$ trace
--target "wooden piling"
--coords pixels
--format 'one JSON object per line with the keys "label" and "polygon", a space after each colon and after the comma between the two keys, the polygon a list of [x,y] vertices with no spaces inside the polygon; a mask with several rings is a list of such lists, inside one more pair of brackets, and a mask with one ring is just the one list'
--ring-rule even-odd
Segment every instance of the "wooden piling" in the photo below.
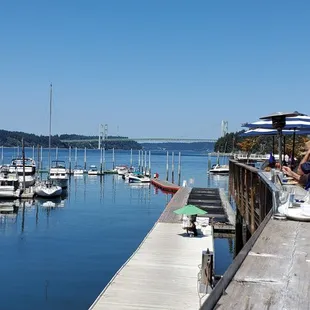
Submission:
{"label": "wooden piling", "polygon": [[139,149],[138,154],[138,170],[140,173],[141,167],[141,160],[140,155],[141,157],[140,153],[141,153]]}
{"label": "wooden piling", "polygon": [[151,151],[149,151],[149,175],[151,178]]}
{"label": "wooden piling", "polygon": [[100,148],[100,175],[104,174],[103,173],[103,150],[104,149]]}
{"label": "wooden piling", "polygon": [[71,146],[69,146],[69,174],[71,174],[71,153],[72,149],[71,151]]}
{"label": "wooden piling", "polygon": [[141,150],[141,173],[144,174],[144,160],[143,155],[144,157],[144,152],[145,151]]}
{"label": "wooden piling", "polygon": [[4,160],[4,148],[2,145],[1,150],[1,163],[3,166]]}
{"label": "wooden piling", "polygon": [[172,157],[171,164],[171,182],[174,183],[174,152],[172,152],[172,154],[171,159]]}
{"label": "wooden piling", "polygon": [[37,145],[37,156],[38,170],[39,172],[41,170],[40,163],[40,147],[41,146]]}
{"label": "wooden piling", "polygon": [[33,144],[32,151],[32,157],[34,160],[35,156],[35,148]]}
{"label": "wooden piling", "polygon": [[180,187],[181,181],[181,152],[179,152],[178,168],[178,184]]}
{"label": "wooden piling", "polygon": [[56,147],[55,152],[55,159],[58,160],[58,147]]}
{"label": "wooden piling", "polygon": [[115,156],[114,147],[112,150],[112,168],[114,171],[115,167]]}
{"label": "wooden piling", "polygon": [[168,181],[169,177],[169,153],[167,150],[166,168],[166,181]]}
{"label": "wooden piling", "polygon": [[22,137],[22,154],[23,170],[23,192],[25,192],[25,153],[24,144],[24,140]]}
{"label": "wooden piling", "polygon": [[84,171],[86,171],[87,167],[87,149],[85,146],[84,151]]}
{"label": "wooden piling", "polygon": [[144,167],[145,166],[144,176],[145,175],[147,174],[147,151],[145,151],[145,156],[144,157],[145,163]]}
{"label": "wooden piling", "polygon": [[77,165],[77,147],[75,147],[75,168]]}
{"label": "wooden piling", "polygon": [[132,148],[130,151],[130,167],[132,167],[133,163],[133,157],[132,159],[133,155]]}

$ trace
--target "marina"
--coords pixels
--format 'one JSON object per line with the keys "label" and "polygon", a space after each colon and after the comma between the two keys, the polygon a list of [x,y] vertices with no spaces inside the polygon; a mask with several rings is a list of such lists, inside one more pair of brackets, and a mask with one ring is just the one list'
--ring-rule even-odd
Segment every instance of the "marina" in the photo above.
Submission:
{"label": "marina", "polygon": [[[28,300],[24,309],[42,308],[47,309],[87,309],[121,267],[138,247],[160,217],[173,194],[165,192],[150,184],[135,184],[127,183],[117,174],[106,174],[102,176],[90,176],[83,174],[69,177],[67,190],[61,197],[51,199],[33,198],[7,202],[3,202],[3,213],[0,209],[0,231],[3,253],[0,259],[0,271],[8,283],[0,293],[4,309],[16,309],[23,299]],[[200,172],[207,167],[207,161],[205,156],[184,153],[182,157],[182,180],[186,180],[188,184],[204,187],[221,187],[227,193],[228,185],[228,178],[224,176],[211,176]],[[233,252],[233,238],[214,238],[215,260],[216,274],[223,274],[232,260]],[[162,176],[166,176],[166,152],[152,154],[152,169]],[[87,164],[100,166],[100,150],[88,150]],[[115,151],[115,164],[130,163],[130,151]],[[58,149],[58,160],[64,160],[68,168],[68,150]],[[5,149],[4,162],[9,162],[17,149]],[[106,169],[112,169],[112,151],[106,151]],[[42,167],[47,165],[47,150],[43,148]],[[133,151],[133,166],[138,166],[138,153]],[[8,299],[4,297],[17,292],[20,299]],[[29,156],[32,152],[32,148],[25,148],[25,154]],[[83,158],[84,150],[80,149],[77,158]],[[180,221],[174,224],[179,229],[183,225]],[[199,253],[193,260],[202,260]],[[193,173],[192,167],[196,167],[197,173]],[[199,271],[198,267],[194,265],[193,270]],[[56,157],[52,149],[52,160]],[[11,262],[9,266],[3,263],[7,261]],[[197,284],[197,273],[194,278]],[[185,202],[180,200],[180,205]],[[180,233],[184,233],[182,227]]]}

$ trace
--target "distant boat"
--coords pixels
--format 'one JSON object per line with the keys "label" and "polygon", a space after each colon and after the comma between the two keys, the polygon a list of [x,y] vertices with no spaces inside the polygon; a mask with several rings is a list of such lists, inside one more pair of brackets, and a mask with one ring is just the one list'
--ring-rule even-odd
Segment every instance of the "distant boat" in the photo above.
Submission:
{"label": "distant boat", "polygon": [[150,183],[150,178],[140,174],[135,175],[133,174],[131,175],[129,175],[128,180],[129,183]]}
{"label": "distant boat", "polygon": [[65,161],[55,160],[56,161],[52,161],[52,165],[49,171],[49,177],[53,182],[55,184],[63,188],[67,188],[68,184],[68,176],[67,171],[65,165]]}
{"label": "distant boat", "polygon": [[98,175],[99,172],[96,165],[90,165],[89,169],[87,173],[89,174],[87,175]]}
{"label": "distant boat", "polygon": [[209,173],[218,174],[228,174],[229,172],[229,167],[228,165],[224,165],[216,164],[214,165],[213,165],[211,169],[210,168]]}
{"label": "distant boat", "polygon": [[82,175],[84,174],[84,170],[81,166],[77,165],[76,165],[73,170],[73,174],[76,175]]}

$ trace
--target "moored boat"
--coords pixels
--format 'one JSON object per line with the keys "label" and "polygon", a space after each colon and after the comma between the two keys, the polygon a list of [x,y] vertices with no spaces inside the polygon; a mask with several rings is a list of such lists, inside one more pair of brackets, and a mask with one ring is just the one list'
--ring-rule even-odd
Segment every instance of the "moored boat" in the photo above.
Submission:
{"label": "moored boat", "polygon": [[228,174],[229,172],[229,167],[228,165],[224,165],[216,164],[214,165],[213,165],[211,169],[210,168],[209,173],[218,174]]}
{"label": "moored boat", "polygon": [[[36,166],[35,161],[31,158],[26,158],[18,157],[19,158],[14,158],[9,166],[9,170],[12,174],[16,172],[18,176],[18,180],[20,184],[24,184],[23,183],[25,179],[25,187],[29,187],[35,184],[36,178]],[[24,169],[23,166],[23,160],[24,162]]]}
{"label": "moored boat", "polygon": [[45,198],[52,197],[56,197],[61,195],[62,193],[62,188],[59,186],[54,184],[50,181],[41,181],[43,182],[39,182],[35,187],[35,194],[41,197],[47,197]]}
{"label": "moored boat", "polygon": [[129,183],[150,183],[150,178],[140,174],[135,175],[133,174],[131,175],[129,175],[128,180]]}
{"label": "moored boat", "polygon": [[52,182],[62,188],[67,188],[68,184],[68,176],[67,171],[65,165],[65,161],[55,160],[56,161],[52,161],[52,165],[49,171],[49,177]]}
{"label": "moored boat", "polygon": [[10,199],[19,197],[21,192],[20,189],[18,175],[16,171],[14,172],[10,172],[10,167],[8,166],[1,166],[0,171],[0,199],[4,198],[8,198]]}
{"label": "moored boat", "polygon": [[87,175],[98,175],[99,173],[96,165],[90,165],[89,169],[87,173],[89,174]]}

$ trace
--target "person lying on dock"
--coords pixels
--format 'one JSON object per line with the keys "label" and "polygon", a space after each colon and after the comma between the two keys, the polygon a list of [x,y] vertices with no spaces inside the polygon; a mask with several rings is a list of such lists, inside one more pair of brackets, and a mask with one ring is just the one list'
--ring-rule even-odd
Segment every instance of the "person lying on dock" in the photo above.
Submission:
{"label": "person lying on dock", "polygon": [[288,167],[284,166],[282,167],[282,171],[287,175],[292,177],[306,190],[308,190],[310,187],[310,162],[304,162],[304,163],[300,165],[300,169],[302,173],[302,174],[297,173],[293,171]]}

